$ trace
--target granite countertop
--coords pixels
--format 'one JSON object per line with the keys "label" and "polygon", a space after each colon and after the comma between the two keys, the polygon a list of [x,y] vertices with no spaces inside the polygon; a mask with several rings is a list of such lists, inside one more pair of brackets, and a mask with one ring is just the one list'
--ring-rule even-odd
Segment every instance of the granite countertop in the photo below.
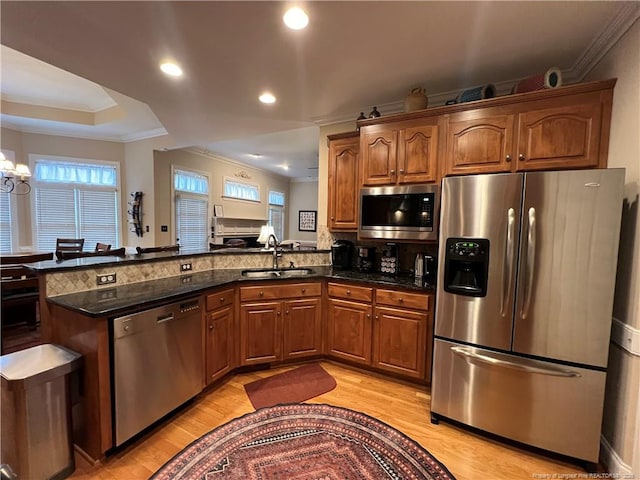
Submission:
{"label": "granite countertop", "polygon": [[303,281],[322,278],[363,282],[375,285],[406,288],[432,294],[436,289],[431,285],[417,285],[412,275],[401,275],[394,277],[384,276],[378,273],[363,273],[355,271],[337,270],[323,266],[321,267],[311,267],[312,273],[302,277],[288,277],[261,279],[242,277],[242,269],[214,270],[154,280],[51,297],[46,299],[51,303],[73,310],[92,317],[113,317],[126,314],[202,294],[206,290],[236,282],[252,282]]}

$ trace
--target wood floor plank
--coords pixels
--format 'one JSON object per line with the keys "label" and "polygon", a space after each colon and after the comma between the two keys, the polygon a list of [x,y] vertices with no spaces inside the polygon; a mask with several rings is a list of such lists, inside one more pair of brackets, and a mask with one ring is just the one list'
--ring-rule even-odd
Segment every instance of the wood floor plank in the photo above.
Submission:
{"label": "wood floor plank", "polygon": [[[368,414],[396,428],[423,446],[439,460],[460,480],[486,478],[498,480],[531,479],[534,474],[584,474],[583,470],[576,464],[509,445],[443,422],[438,425],[430,424],[430,397],[428,388],[392,379],[331,362],[321,362],[322,367],[336,379],[337,388],[308,401],[312,403],[324,403],[352,409]],[[70,478],[80,480],[146,479],[183,448],[207,432],[235,418],[254,411],[244,389],[246,383],[295,368],[289,366],[239,374],[208,390],[176,414],[125,448],[108,457],[95,467],[90,467],[81,457],[76,457],[77,469]]]}

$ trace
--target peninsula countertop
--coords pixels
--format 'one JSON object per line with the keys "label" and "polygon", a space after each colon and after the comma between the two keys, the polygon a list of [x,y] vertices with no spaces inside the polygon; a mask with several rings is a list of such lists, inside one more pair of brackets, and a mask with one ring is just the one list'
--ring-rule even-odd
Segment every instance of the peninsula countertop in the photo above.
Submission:
{"label": "peninsula countertop", "polygon": [[[219,269],[117,286],[110,288],[102,288],[51,297],[47,298],[47,301],[91,317],[113,317],[153,307],[161,304],[184,299],[199,295],[208,290],[237,282],[274,282],[292,280],[285,277],[264,279],[248,278],[242,275],[243,269]],[[322,279],[346,280],[366,283],[381,286],[406,288],[426,293],[434,293],[435,289],[433,285],[416,283],[414,277],[409,275],[387,276],[377,273],[363,273],[355,271],[334,269],[326,266],[309,267],[312,271],[309,275],[294,278],[298,282]]]}

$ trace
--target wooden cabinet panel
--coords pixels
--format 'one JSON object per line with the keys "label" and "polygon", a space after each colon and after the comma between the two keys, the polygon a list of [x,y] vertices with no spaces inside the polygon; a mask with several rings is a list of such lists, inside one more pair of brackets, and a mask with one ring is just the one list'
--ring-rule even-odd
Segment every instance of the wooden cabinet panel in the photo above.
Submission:
{"label": "wooden cabinet panel", "polygon": [[361,184],[366,186],[387,185],[396,183],[396,161],[398,137],[398,132],[393,129],[372,129],[361,135],[362,177]]}
{"label": "wooden cabinet panel", "polygon": [[426,339],[427,313],[407,310],[376,307],[375,313],[373,365],[383,370],[391,371],[416,378],[424,378],[426,367],[425,357],[427,352]]}
{"label": "wooden cabinet panel", "polygon": [[601,103],[597,101],[593,103],[529,111],[519,115],[518,123],[519,139],[518,143],[517,170],[541,170],[571,168],[586,168],[598,166],[602,110]]}
{"label": "wooden cabinet panel", "polygon": [[221,291],[210,294],[206,296],[206,310],[209,311],[218,308],[232,305],[234,300],[234,289],[227,289]]}
{"label": "wooden cabinet panel", "polygon": [[281,302],[246,303],[240,306],[240,336],[241,344],[240,349],[242,365],[264,363],[279,360],[281,356],[282,333],[281,328]]}
{"label": "wooden cabinet panel", "polygon": [[207,314],[206,327],[205,347],[206,369],[206,383],[208,384],[228,373],[234,367],[233,362],[233,347],[234,343],[233,326],[233,307],[227,306],[216,310]]}
{"label": "wooden cabinet panel", "polygon": [[373,302],[373,288],[353,285],[329,282],[328,285],[328,295],[331,297],[357,301],[369,302]]}
{"label": "wooden cabinet panel", "polygon": [[283,306],[284,312],[283,323],[283,359],[289,359],[322,354],[322,330],[320,298],[312,298],[314,299],[296,300],[285,301]]}
{"label": "wooden cabinet panel", "polygon": [[277,285],[263,285],[240,287],[240,301],[268,300],[288,298],[302,298],[318,296],[321,294],[321,286],[320,282],[302,282],[304,283]]}
{"label": "wooden cabinet panel", "polygon": [[430,302],[431,296],[420,293],[413,293],[405,291],[380,289],[376,289],[376,303],[379,305],[384,305],[401,308],[407,308],[428,311],[430,308]]}
{"label": "wooden cabinet panel", "polygon": [[398,151],[398,183],[402,184],[409,183],[420,183],[435,182],[437,171],[438,139],[438,125],[422,125],[424,126],[412,127],[400,130],[399,134]]}
{"label": "wooden cabinet panel", "polygon": [[372,307],[366,304],[329,298],[328,302],[327,323],[327,351],[330,356],[367,365],[371,365],[372,319]]}
{"label": "wooden cabinet panel", "polygon": [[447,132],[447,141],[445,158],[446,170],[447,175],[462,174],[509,172],[511,168],[511,163],[514,133],[514,115],[495,115],[466,119],[467,113],[450,117]]}
{"label": "wooden cabinet panel", "polygon": [[358,190],[360,138],[357,134],[348,138],[340,138],[333,140],[330,137],[329,146],[328,200],[329,224],[329,230],[358,231],[358,210],[359,194]]}

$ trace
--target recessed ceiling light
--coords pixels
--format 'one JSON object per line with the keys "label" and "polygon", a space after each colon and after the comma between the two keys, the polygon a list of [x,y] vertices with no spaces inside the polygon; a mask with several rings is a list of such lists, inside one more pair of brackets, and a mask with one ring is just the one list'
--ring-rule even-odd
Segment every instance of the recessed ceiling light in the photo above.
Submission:
{"label": "recessed ceiling light", "polygon": [[289,170],[289,166],[285,164],[283,164],[279,166],[281,167],[281,168],[287,171]]}
{"label": "recessed ceiling light", "polygon": [[253,156],[252,157],[256,158],[260,158],[262,155],[257,153],[253,153],[249,155]]}
{"label": "recessed ceiling light", "polygon": [[292,7],[283,15],[283,20],[287,27],[294,30],[298,30],[302,29],[306,27],[309,21],[307,14],[301,8],[297,7]]}
{"label": "recessed ceiling light", "polygon": [[166,74],[172,76],[178,77],[183,75],[183,71],[182,70],[177,64],[170,62],[165,62],[160,65],[160,69]]}
{"label": "recessed ceiling light", "polygon": [[259,97],[260,102],[267,104],[271,104],[275,103],[276,99],[276,97],[272,94],[268,92],[262,93]]}

